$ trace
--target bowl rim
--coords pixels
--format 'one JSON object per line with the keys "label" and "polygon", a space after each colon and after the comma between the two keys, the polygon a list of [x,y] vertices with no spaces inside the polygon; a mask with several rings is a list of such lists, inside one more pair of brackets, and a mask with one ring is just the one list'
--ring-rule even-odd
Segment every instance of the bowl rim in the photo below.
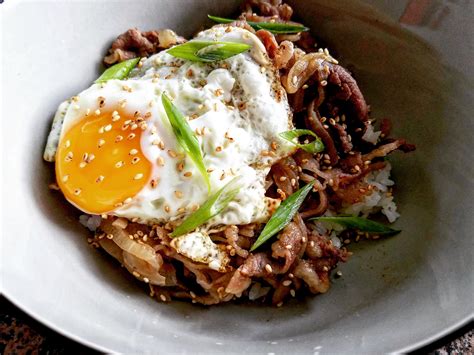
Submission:
{"label": "bowl rim", "polygon": [[[88,347],[95,350],[106,353],[115,353],[116,350],[100,345],[81,336],[73,333],[56,324],[54,320],[48,319],[48,315],[44,316],[26,306],[20,301],[9,294],[7,290],[3,289],[2,294],[6,299],[37,321],[61,335]],[[392,353],[405,353],[412,352],[432,343],[448,335],[465,326],[474,319],[474,312],[471,313],[449,325],[449,326],[439,330],[430,336],[414,342],[399,349],[393,350]]]}

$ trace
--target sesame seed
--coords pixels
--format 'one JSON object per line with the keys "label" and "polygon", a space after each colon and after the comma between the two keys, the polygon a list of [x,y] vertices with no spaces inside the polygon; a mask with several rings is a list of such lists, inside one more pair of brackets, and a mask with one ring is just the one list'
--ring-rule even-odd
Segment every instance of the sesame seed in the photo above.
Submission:
{"label": "sesame seed", "polygon": [[99,175],[95,181],[96,181],[96,183],[102,182],[104,180],[104,176],[100,175]]}
{"label": "sesame seed", "polygon": [[140,276],[140,275],[137,271],[133,271],[132,273],[135,277],[139,278]]}
{"label": "sesame seed", "polygon": [[289,273],[288,276],[290,278],[294,278],[294,275],[291,273]]}
{"label": "sesame seed", "polygon": [[95,110],[94,114],[95,112],[95,115],[99,116],[101,113],[102,112],[98,109],[96,110]]}
{"label": "sesame seed", "polygon": [[129,151],[129,155],[136,155],[138,152],[138,150],[136,149],[132,149]]}
{"label": "sesame seed", "polygon": [[108,125],[104,127],[104,130],[107,132],[111,131],[112,127],[111,123],[110,125],[109,123]]}
{"label": "sesame seed", "polygon": [[183,175],[186,177],[191,177],[192,176],[192,172],[188,171],[189,172],[185,172]]}
{"label": "sesame seed", "polygon": [[149,283],[149,279],[146,277],[144,277],[143,280],[145,283]]}
{"label": "sesame seed", "polygon": [[74,191],[74,193],[76,196],[80,194],[81,193],[81,189],[80,188],[76,188]]}
{"label": "sesame seed", "polygon": [[180,191],[174,191],[175,196],[179,199],[181,199],[183,197],[183,193]]}
{"label": "sesame seed", "polygon": [[134,130],[138,128],[138,125],[135,123],[133,123],[130,127],[131,130]]}
{"label": "sesame seed", "polygon": [[279,182],[280,180],[282,182],[287,180],[287,177],[286,176],[282,176],[279,178]]}
{"label": "sesame seed", "polygon": [[115,139],[115,141],[116,143],[122,141],[123,140],[123,136],[119,135],[117,135]]}
{"label": "sesame seed", "polygon": [[87,165],[87,163],[83,161],[84,162],[80,162],[79,167],[80,168],[82,169],[83,168]]}
{"label": "sesame seed", "polygon": [[115,202],[114,207],[119,207],[123,206],[123,203],[121,202],[117,202],[119,203],[116,203]]}
{"label": "sesame seed", "polygon": [[134,176],[134,180],[138,180],[142,179],[144,175],[141,173],[139,173]]}
{"label": "sesame seed", "polygon": [[70,141],[71,140],[67,140],[65,143],[65,148],[69,148],[71,144]]}
{"label": "sesame seed", "polygon": [[110,240],[113,239],[114,235],[113,237],[113,234],[107,234],[106,238]]}
{"label": "sesame seed", "polygon": [[159,166],[164,166],[165,163],[164,158],[160,156],[160,157],[157,158],[157,162]]}
{"label": "sesame seed", "polygon": [[334,184],[334,180],[333,179],[329,179],[328,184],[330,185],[328,186],[333,186]]}
{"label": "sesame seed", "polygon": [[151,187],[154,188],[157,186],[158,182],[159,179],[157,178],[153,179],[152,179],[150,183]]}
{"label": "sesame seed", "polygon": [[291,289],[290,292],[291,296],[294,297],[296,296],[296,291],[293,289]]}
{"label": "sesame seed", "polygon": [[321,86],[325,87],[323,86],[327,86],[327,81],[326,80],[323,80],[320,82]]}
{"label": "sesame seed", "polygon": [[286,280],[282,282],[282,285],[286,287],[290,286],[292,282],[291,280]]}
{"label": "sesame seed", "polygon": [[85,115],[88,116],[90,115],[90,111],[92,111],[88,108],[86,111]]}
{"label": "sesame seed", "polygon": [[177,157],[177,153],[172,150],[169,150],[167,151],[169,156],[173,158],[176,158]]}
{"label": "sesame seed", "polygon": [[98,142],[98,148],[102,147],[105,143],[105,140],[103,139],[99,139]]}
{"label": "sesame seed", "polygon": [[221,146],[217,146],[219,147],[216,147],[215,151],[217,152],[221,152],[223,148]]}
{"label": "sesame seed", "polygon": [[171,210],[169,205],[165,205],[164,208],[165,212],[167,213],[171,212],[169,211]]}
{"label": "sesame seed", "polygon": [[296,186],[296,179],[294,178],[291,179],[291,184],[293,187]]}
{"label": "sesame seed", "polygon": [[69,177],[69,175],[65,175],[62,177],[62,181],[64,182],[67,182]]}
{"label": "sesame seed", "polygon": [[336,275],[340,277],[344,274],[339,270],[339,271],[336,272]]}
{"label": "sesame seed", "polygon": [[208,173],[212,173],[215,169],[213,168],[209,168],[206,170]]}
{"label": "sesame seed", "polygon": [[118,161],[115,165],[116,168],[119,168],[123,166],[124,164],[124,162],[122,161]]}
{"label": "sesame seed", "polygon": [[164,302],[167,300],[165,295],[161,294],[160,297],[160,299]]}
{"label": "sesame seed", "polygon": [[282,307],[283,303],[284,302],[279,302],[277,305],[277,307]]}
{"label": "sesame seed", "polygon": [[128,203],[132,202],[132,198],[130,197],[126,198],[123,202],[124,204],[128,204]]}
{"label": "sesame seed", "polygon": [[289,250],[292,249],[292,245],[289,244],[284,247]]}
{"label": "sesame seed", "polygon": [[138,157],[134,157],[131,162],[133,164],[135,164],[139,162],[140,160],[140,158]]}
{"label": "sesame seed", "polygon": [[223,171],[220,177],[220,180],[224,180],[226,176],[226,175],[225,171]]}
{"label": "sesame seed", "polygon": [[273,273],[271,272],[273,271],[271,266],[270,264],[266,264],[265,266],[265,270],[269,273]]}

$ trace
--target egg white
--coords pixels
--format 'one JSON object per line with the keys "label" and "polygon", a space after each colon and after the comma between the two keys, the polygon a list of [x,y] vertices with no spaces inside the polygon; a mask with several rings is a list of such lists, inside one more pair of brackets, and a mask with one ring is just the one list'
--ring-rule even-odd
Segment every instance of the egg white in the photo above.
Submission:
{"label": "egg white", "polygon": [[[111,212],[110,214],[131,219],[135,218],[142,223],[155,223],[172,221],[186,217],[208,198],[207,187],[201,175],[190,158],[185,155],[176,139],[161,103],[161,93],[166,92],[173,102],[188,119],[192,130],[197,130],[205,165],[209,170],[212,191],[216,191],[236,176],[240,176],[242,186],[234,201],[229,204],[225,211],[212,219],[206,226],[253,223],[268,220],[270,199],[265,197],[265,178],[274,162],[290,153],[294,148],[287,142],[279,138],[278,134],[293,128],[290,111],[285,92],[281,86],[277,70],[271,65],[264,47],[255,35],[241,28],[217,26],[196,35],[196,40],[241,42],[251,44],[251,50],[220,62],[208,64],[186,61],[173,57],[165,52],[158,53],[145,60],[140,67],[133,71],[128,80],[112,80],[104,84],[95,84],[72,99],[69,106],[61,105],[59,117],[63,120],[61,135],[87,114],[93,114],[98,108],[98,97],[105,97],[105,110],[120,106],[132,116],[135,111],[148,114],[148,128],[142,133],[141,150],[153,166],[152,178],[159,182],[154,188],[148,182],[131,202]],[[162,142],[161,149],[157,142]]]}

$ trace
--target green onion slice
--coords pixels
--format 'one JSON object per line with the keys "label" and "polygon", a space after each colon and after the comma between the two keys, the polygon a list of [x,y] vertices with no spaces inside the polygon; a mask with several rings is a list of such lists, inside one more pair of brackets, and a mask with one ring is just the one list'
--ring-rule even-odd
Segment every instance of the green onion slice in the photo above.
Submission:
{"label": "green onion slice", "polygon": [[98,79],[96,79],[95,83],[102,83],[113,79],[117,79],[119,80],[127,78],[131,70],[137,65],[141,58],[134,58],[119,63],[112,66],[106,69]]}
{"label": "green onion slice", "polygon": [[[295,129],[290,131],[286,131],[279,134],[282,138],[290,142],[300,148],[310,153],[314,154],[320,152],[324,150],[324,145],[320,138],[316,134],[310,130],[304,129]],[[299,137],[305,135],[309,135],[314,136],[315,140],[311,142],[306,144],[302,144],[295,142]]]}
{"label": "green onion slice", "polygon": [[306,197],[313,187],[314,181],[312,181],[291,195],[281,203],[270,219],[253,245],[250,250],[253,251],[263,244],[289,224],[301,206]]}
{"label": "green onion slice", "polygon": [[329,222],[336,223],[346,228],[352,228],[364,232],[380,234],[389,235],[394,235],[399,233],[402,231],[393,229],[383,224],[360,217],[354,216],[339,216],[327,217],[321,216],[323,217],[318,217],[312,218],[309,220],[321,221],[325,221]]}
{"label": "green onion slice", "polygon": [[[310,30],[309,28],[301,25],[277,22],[260,22],[246,21],[250,26],[256,30],[263,29],[275,34],[290,34],[302,32]],[[208,15],[208,18],[218,23],[231,23],[237,20]]]}
{"label": "green onion slice", "polygon": [[177,140],[182,147],[197,167],[204,179],[208,189],[210,193],[210,182],[208,173],[204,164],[203,157],[198,140],[185,118],[177,108],[164,92],[162,95],[162,103]]}
{"label": "green onion slice", "polygon": [[167,50],[167,53],[175,57],[192,61],[208,63],[223,60],[241,53],[247,51],[251,46],[247,44],[234,42],[204,41],[189,41],[189,42],[179,45]]}
{"label": "green onion slice", "polygon": [[241,187],[239,183],[240,177],[235,177],[214,194],[196,211],[190,215],[171,233],[171,237],[176,237],[195,230],[196,228],[223,211],[231,201],[235,198]]}

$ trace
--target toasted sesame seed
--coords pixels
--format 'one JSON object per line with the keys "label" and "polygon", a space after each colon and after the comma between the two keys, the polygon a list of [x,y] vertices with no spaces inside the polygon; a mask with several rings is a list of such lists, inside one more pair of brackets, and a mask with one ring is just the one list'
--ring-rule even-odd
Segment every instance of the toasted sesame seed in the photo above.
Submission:
{"label": "toasted sesame seed", "polygon": [[116,168],[119,168],[123,166],[124,164],[124,162],[122,161],[118,161],[115,165]]}
{"label": "toasted sesame seed", "polygon": [[290,244],[289,244],[285,246],[286,249],[291,250],[292,249],[292,245]]}
{"label": "toasted sesame seed", "polygon": [[337,276],[341,277],[343,274],[339,269],[336,273]]}
{"label": "toasted sesame seed", "polygon": [[327,84],[328,84],[326,80],[323,80],[320,82],[321,86],[325,87],[323,86],[327,86]]}
{"label": "toasted sesame seed", "polygon": [[221,152],[223,148],[221,146],[217,146],[215,150],[217,152]]}
{"label": "toasted sesame seed", "polygon": [[115,139],[115,141],[116,143],[122,141],[123,140],[123,136],[119,135],[117,135]]}
{"label": "toasted sesame seed", "polygon": [[62,178],[62,182],[67,182],[69,178],[69,175],[64,175]]}
{"label": "toasted sesame seed", "polygon": [[296,186],[296,179],[294,178],[291,179],[291,184],[293,187]]}
{"label": "toasted sesame seed", "polygon": [[136,149],[132,149],[129,151],[129,155],[136,155],[138,152],[138,150]]}
{"label": "toasted sesame seed", "polygon": [[112,127],[112,126],[113,125],[109,124],[105,126],[104,129],[107,133],[108,132],[111,131]]}
{"label": "toasted sesame seed", "polygon": [[100,109],[96,109],[98,110],[95,110],[94,114],[95,112],[95,115],[99,116],[101,113]]}
{"label": "toasted sesame seed", "polygon": [[282,285],[286,287],[290,286],[292,282],[291,280],[286,280],[282,282]]}
{"label": "toasted sesame seed", "polygon": [[165,295],[161,294],[160,297],[160,299],[164,302],[167,300]]}
{"label": "toasted sesame seed", "polygon": [[134,157],[131,162],[133,164],[135,164],[139,162],[140,160],[140,158],[138,157]]}
{"label": "toasted sesame seed", "polygon": [[160,178],[154,178],[156,179],[152,179],[150,183],[151,187],[154,188],[157,186],[159,179]]}
{"label": "toasted sesame seed", "polygon": [[169,150],[167,151],[169,156],[173,158],[176,158],[177,157],[177,153],[172,150]]}
{"label": "toasted sesame seed", "polygon": [[130,197],[126,198],[123,202],[124,204],[128,204],[128,203],[132,202],[132,198]]}
{"label": "toasted sesame seed", "polygon": [[293,289],[291,289],[290,292],[291,296],[294,297],[296,296],[296,291]]}
{"label": "toasted sesame seed", "polygon": [[107,234],[106,238],[110,240],[113,239],[114,235],[113,237],[113,234]]}
{"label": "toasted sesame seed", "polygon": [[192,172],[188,171],[189,172],[185,172],[183,175],[186,177],[191,177],[192,176]]}
{"label": "toasted sesame seed", "polygon": [[208,173],[212,173],[215,169],[213,168],[209,168],[206,170]]}
{"label": "toasted sesame seed", "polygon": [[137,271],[133,271],[132,273],[135,277],[139,278],[141,276]]}
{"label": "toasted sesame seed", "polygon": [[104,180],[104,176],[100,175],[99,175],[95,181],[96,181],[96,183],[102,182]]}
{"label": "toasted sesame seed", "polygon": [[76,188],[74,191],[74,193],[76,196],[80,194],[81,193],[81,189],[80,188]]}
{"label": "toasted sesame seed", "polygon": [[133,123],[130,127],[131,130],[134,130],[138,128],[138,125],[135,123]]}
{"label": "toasted sesame seed", "polygon": [[157,162],[159,166],[164,166],[165,163],[164,158],[160,156],[160,157],[157,158]]}
{"label": "toasted sesame seed", "polygon": [[279,302],[277,305],[277,307],[282,307],[283,303],[284,302]]}
{"label": "toasted sesame seed", "polygon": [[280,180],[282,182],[287,180],[287,177],[286,176],[282,176],[279,178],[279,182]]}
{"label": "toasted sesame seed", "polygon": [[103,139],[99,139],[98,142],[98,148],[102,147],[105,143],[105,140]]}
{"label": "toasted sesame seed", "polygon": [[169,205],[165,205],[164,208],[165,212],[167,213],[171,212],[169,211],[171,210]]}
{"label": "toasted sesame seed", "polygon": [[145,283],[149,283],[149,279],[146,277],[144,277],[143,280]]}
{"label": "toasted sesame seed", "polygon": [[84,168],[87,164],[87,163],[83,161],[81,163],[80,161],[79,168],[83,169],[81,168]]}
{"label": "toasted sesame seed", "polygon": [[266,264],[265,266],[265,270],[269,273],[273,273],[271,272],[273,271],[271,266],[270,264]]}
{"label": "toasted sesame seed", "polygon": [[225,171],[223,171],[220,177],[220,180],[224,180],[226,176],[226,175]]}
{"label": "toasted sesame seed", "polygon": [[71,144],[70,141],[71,140],[67,140],[65,143],[65,148],[69,148]]}
{"label": "toasted sesame seed", "polygon": [[89,108],[86,110],[85,116],[89,116],[91,111]]}
{"label": "toasted sesame seed", "polygon": [[176,198],[181,199],[183,196],[183,192],[182,192],[178,190],[176,191],[174,191],[174,193],[176,197]]}
{"label": "toasted sesame seed", "polygon": [[134,176],[134,180],[138,180],[142,179],[144,175],[141,173],[139,173]]}

